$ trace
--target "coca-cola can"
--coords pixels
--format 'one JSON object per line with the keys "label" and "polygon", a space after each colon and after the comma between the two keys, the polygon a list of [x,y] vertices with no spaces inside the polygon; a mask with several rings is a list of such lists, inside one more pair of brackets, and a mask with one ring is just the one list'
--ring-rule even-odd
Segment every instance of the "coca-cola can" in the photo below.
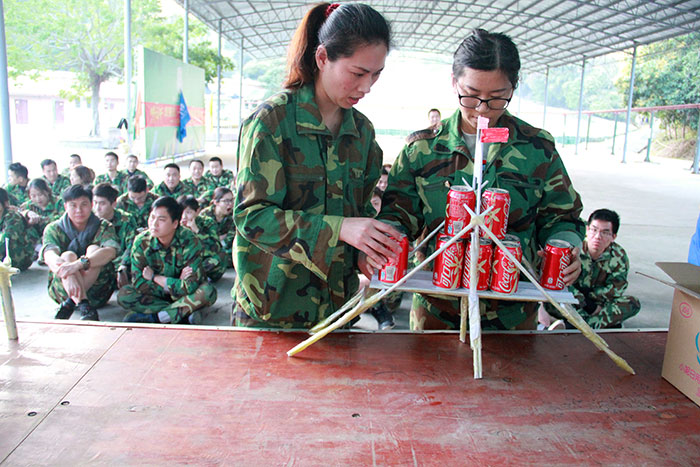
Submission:
{"label": "coca-cola can", "polygon": [[402,236],[400,240],[393,237],[390,237],[400,244],[401,251],[397,259],[388,261],[380,271],[379,276],[379,280],[386,283],[395,283],[405,276],[407,269],[409,244],[407,236]]}
{"label": "coca-cola can", "polygon": [[[487,215],[484,221],[485,227],[489,228],[494,233],[498,239],[503,239],[507,231],[509,211],[511,201],[509,192],[504,189],[493,188],[484,190],[481,200],[481,213],[493,206],[493,210]],[[481,236],[486,236],[483,231]]]}
{"label": "coca-cola can", "polygon": [[[460,284],[461,268],[464,255],[464,244],[461,240],[456,242],[439,254],[434,262],[433,275],[433,284],[439,287],[449,289],[459,288]],[[436,244],[436,250],[440,248],[446,243],[454,237],[443,233],[438,236]]]}
{"label": "coca-cola can", "polygon": [[[489,286],[492,262],[492,255],[493,249],[491,240],[483,237],[479,239],[479,259],[477,267],[478,278],[477,289],[482,291],[487,290]],[[468,240],[464,257],[464,264],[462,276],[462,286],[466,288],[470,288],[471,258],[471,240]]]}
{"label": "coca-cola can", "polygon": [[471,220],[471,216],[468,211],[464,208],[464,203],[473,211],[476,206],[476,195],[473,189],[467,186],[459,185],[455,185],[450,188],[447,197],[445,227],[445,233],[452,236],[461,231]]}
{"label": "coca-cola can", "polygon": [[564,240],[553,239],[548,241],[545,247],[545,255],[541,270],[540,283],[544,288],[551,290],[563,290],[565,287],[563,272],[571,263],[571,257],[572,245]]}
{"label": "coca-cola can", "polygon": [[505,241],[516,242],[514,243],[520,244],[520,239],[517,235],[511,234],[506,234],[502,240]]}
{"label": "coca-cola can", "polygon": [[[519,279],[519,271],[517,265],[509,259],[501,249],[497,248],[494,254],[491,280],[490,287],[492,291],[507,294],[513,293],[517,291]],[[522,261],[522,250],[519,243],[512,242],[502,242],[508,250],[518,261]]]}

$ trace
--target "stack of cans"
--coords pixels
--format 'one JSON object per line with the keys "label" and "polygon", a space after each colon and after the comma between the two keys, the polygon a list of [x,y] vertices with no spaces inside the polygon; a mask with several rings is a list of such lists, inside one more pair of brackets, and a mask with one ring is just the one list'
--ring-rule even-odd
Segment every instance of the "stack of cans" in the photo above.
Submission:
{"label": "stack of cans", "polygon": [[[502,293],[513,293],[517,291],[519,276],[517,265],[511,261],[498,249],[493,247],[491,240],[482,233],[479,243],[479,253],[477,290],[490,290]],[[461,240],[454,243],[435,259],[433,271],[433,284],[439,287],[449,289],[470,286],[471,241],[466,243]],[[504,240],[504,244],[513,255],[520,261],[522,260],[522,251],[518,237],[506,234],[510,204],[510,196],[507,190],[499,189],[486,189],[483,194],[481,201],[482,212],[489,208],[494,207],[486,219],[486,225],[499,239]],[[473,211],[476,204],[476,196],[474,190],[466,186],[453,186],[448,193],[446,209],[445,231],[439,235],[436,245],[436,250],[449,241],[471,221],[471,217],[463,205],[467,204]]]}

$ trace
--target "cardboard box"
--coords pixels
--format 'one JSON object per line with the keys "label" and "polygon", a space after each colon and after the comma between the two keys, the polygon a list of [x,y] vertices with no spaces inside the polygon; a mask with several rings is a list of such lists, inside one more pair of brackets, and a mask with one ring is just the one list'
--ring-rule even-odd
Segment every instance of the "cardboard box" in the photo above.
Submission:
{"label": "cardboard box", "polygon": [[660,281],[675,288],[662,372],[663,377],[694,402],[700,406],[700,267],[687,263],[658,262],[655,264],[673,279],[675,283]]}

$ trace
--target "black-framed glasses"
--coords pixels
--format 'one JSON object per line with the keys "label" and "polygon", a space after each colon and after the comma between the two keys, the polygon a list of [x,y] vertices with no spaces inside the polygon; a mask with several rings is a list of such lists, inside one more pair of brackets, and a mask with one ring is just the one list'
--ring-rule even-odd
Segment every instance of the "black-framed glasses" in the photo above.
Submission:
{"label": "black-framed glasses", "polygon": [[506,108],[510,102],[512,98],[502,98],[480,99],[479,97],[466,95],[458,95],[460,104],[461,105],[466,108],[475,109],[479,107],[482,103],[486,105],[489,109],[494,110],[502,110]]}

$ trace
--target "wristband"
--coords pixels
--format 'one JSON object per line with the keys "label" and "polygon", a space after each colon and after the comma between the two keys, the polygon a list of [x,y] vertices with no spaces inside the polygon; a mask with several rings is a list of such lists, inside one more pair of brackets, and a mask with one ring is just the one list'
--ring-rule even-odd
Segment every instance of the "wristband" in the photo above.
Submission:
{"label": "wristband", "polygon": [[79,260],[80,262],[83,270],[88,270],[90,267],[90,259],[86,256],[84,255],[79,258]]}

